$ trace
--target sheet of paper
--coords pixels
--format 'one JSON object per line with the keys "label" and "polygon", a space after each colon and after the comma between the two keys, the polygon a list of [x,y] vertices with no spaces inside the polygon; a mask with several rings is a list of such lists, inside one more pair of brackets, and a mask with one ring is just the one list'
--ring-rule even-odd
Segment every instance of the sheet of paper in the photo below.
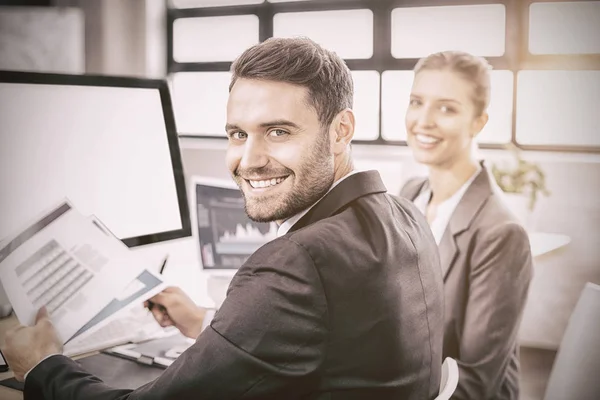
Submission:
{"label": "sheet of paper", "polygon": [[[72,342],[80,342],[102,328],[115,319],[122,317],[133,307],[141,307],[146,300],[163,290],[166,286],[158,274],[145,270],[125,288],[121,295],[114,299],[80,329],[74,334],[71,340],[67,342],[67,346]],[[130,328],[135,331],[135,325]],[[129,293],[124,296],[123,293]]]}
{"label": "sheet of paper", "polygon": [[[138,277],[128,284],[124,290],[103,309],[71,337],[64,346],[64,354],[69,355],[106,348],[115,344],[124,343],[134,338],[150,338],[160,330],[158,324],[154,323],[156,330],[149,327],[146,319],[132,318],[132,309],[142,307],[143,302],[163,290],[166,286],[160,275],[148,270],[143,270]],[[118,240],[106,225],[94,215],[88,217],[93,224],[105,234]],[[141,258],[141,254],[136,252],[137,262],[146,265],[160,265],[157,256]],[[164,257],[160,257],[160,263],[164,262]],[[123,334],[125,324],[127,328]],[[129,249],[123,244],[125,248]]]}
{"label": "sheet of paper", "polygon": [[68,201],[64,201],[6,240],[0,250],[0,278],[19,321],[25,325],[32,325],[39,308],[45,305],[61,339],[65,342],[70,338],[121,293],[144,269],[144,265],[136,265],[136,257],[118,240],[102,231],[72,206]]}

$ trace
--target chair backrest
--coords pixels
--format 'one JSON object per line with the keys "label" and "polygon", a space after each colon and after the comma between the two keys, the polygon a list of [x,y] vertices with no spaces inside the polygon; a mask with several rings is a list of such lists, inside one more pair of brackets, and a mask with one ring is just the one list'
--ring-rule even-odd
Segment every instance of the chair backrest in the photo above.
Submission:
{"label": "chair backrest", "polygon": [[547,386],[544,399],[550,400],[575,399],[579,400],[598,399],[600,392],[600,286],[588,282],[582,292],[569,321],[554,362]]}
{"label": "chair backrest", "polygon": [[453,358],[447,357],[444,361],[442,365],[441,378],[440,390],[438,395],[434,400],[449,400],[456,389],[458,383],[459,375],[459,371],[458,366],[456,362]]}

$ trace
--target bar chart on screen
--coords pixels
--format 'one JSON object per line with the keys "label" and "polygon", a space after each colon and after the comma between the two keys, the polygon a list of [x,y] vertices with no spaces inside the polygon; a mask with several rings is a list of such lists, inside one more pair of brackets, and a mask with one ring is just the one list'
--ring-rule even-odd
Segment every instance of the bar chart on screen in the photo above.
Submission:
{"label": "bar chart on screen", "polygon": [[227,182],[201,177],[194,177],[191,182],[191,194],[193,226],[194,235],[197,236],[203,268],[208,269],[237,269],[245,262],[247,258],[262,246],[277,237],[277,226],[275,222],[267,223],[257,222],[250,219],[246,213],[243,196],[238,187],[232,182]]}

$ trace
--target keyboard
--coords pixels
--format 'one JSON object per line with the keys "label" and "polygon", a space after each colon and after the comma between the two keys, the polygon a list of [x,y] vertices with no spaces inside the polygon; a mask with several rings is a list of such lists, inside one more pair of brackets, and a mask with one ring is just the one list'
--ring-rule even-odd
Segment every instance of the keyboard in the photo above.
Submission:
{"label": "keyboard", "polygon": [[146,309],[141,307],[130,311],[122,317],[113,320],[103,327],[83,338],[75,338],[67,343],[64,347],[63,353],[70,357],[86,353],[100,350],[127,343],[136,343],[148,340],[162,337],[172,335],[177,329],[173,327],[163,328],[158,324],[150,312]]}

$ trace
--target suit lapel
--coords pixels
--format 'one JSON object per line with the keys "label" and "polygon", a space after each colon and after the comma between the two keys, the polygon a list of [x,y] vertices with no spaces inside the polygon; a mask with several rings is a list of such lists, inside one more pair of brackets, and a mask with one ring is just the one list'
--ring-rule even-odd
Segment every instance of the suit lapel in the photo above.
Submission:
{"label": "suit lapel", "polygon": [[492,188],[490,181],[489,174],[483,162],[481,162],[482,169],[478,175],[471,184],[458,204],[451,217],[439,245],[439,250],[444,280],[454,265],[460,250],[457,244],[458,237],[469,228],[473,220],[492,192]]}
{"label": "suit lapel", "polygon": [[456,238],[448,228],[446,228],[439,245],[439,252],[440,260],[442,271],[442,275],[445,281],[448,272],[453,265],[458,255],[458,248],[456,242]]}
{"label": "suit lapel", "polygon": [[423,177],[424,178],[416,178],[412,179],[405,184],[402,188],[399,194],[402,197],[404,197],[412,201],[414,201],[417,196],[424,190],[429,189],[429,182],[427,178]]}
{"label": "suit lapel", "polygon": [[294,231],[318,221],[331,216],[350,203],[358,198],[369,194],[378,193],[385,193],[387,190],[381,179],[380,174],[376,171],[367,171],[354,174],[345,179],[341,182],[328,193],[305,215],[297,222],[292,227],[289,232]]}

